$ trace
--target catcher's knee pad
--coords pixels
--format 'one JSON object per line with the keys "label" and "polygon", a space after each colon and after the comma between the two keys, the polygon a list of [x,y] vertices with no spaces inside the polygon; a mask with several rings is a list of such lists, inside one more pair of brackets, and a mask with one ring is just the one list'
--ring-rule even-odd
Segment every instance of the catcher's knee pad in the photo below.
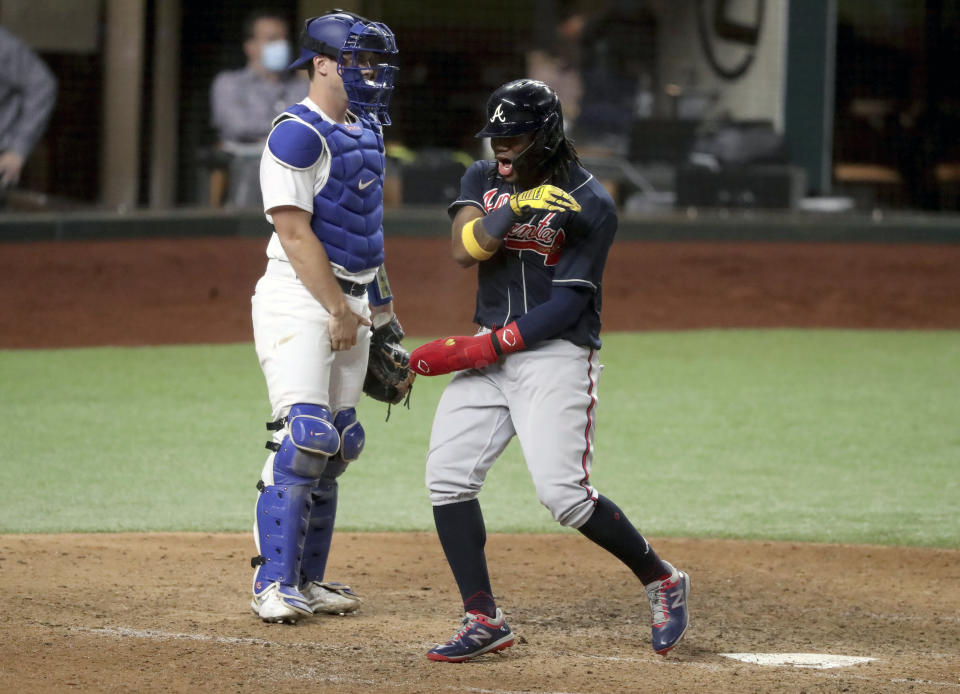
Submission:
{"label": "catcher's knee pad", "polygon": [[256,571],[254,578],[254,591],[258,593],[276,581],[288,585],[298,585],[305,538],[311,510],[313,485],[265,485],[261,482],[258,486],[260,493],[256,508],[255,535],[259,556],[253,558],[252,564]]}
{"label": "catcher's knee pad", "polygon": [[357,418],[355,407],[337,411],[332,423],[339,435],[340,441],[339,453],[338,457],[346,464],[354,461],[361,455],[365,442],[365,432]]}
{"label": "catcher's knee pad", "polygon": [[338,411],[332,423],[340,436],[340,449],[327,462],[322,472],[321,481],[336,484],[335,480],[342,475],[348,465],[359,457],[365,444],[365,432],[356,417],[356,410],[353,408]]}
{"label": "catcher's knee pad", "polygon": [[[273,463],[274,484],[303,484],[315,481],[320,478],[327,464],[329,457],[337,453],[341,446],[340,435],[334,425],[330,412],[326,407],[310,404],[296,404],[291,407],[283,425],[288,433],[279,444],[267,444],[276,451]],[[278,423],[268,424],[269,427],[277,428]]]}

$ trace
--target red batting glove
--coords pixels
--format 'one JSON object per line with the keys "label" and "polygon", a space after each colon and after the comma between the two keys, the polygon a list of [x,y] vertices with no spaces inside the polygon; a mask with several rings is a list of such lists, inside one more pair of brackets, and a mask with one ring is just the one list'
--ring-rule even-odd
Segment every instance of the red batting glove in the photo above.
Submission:
{"label": "red batting glove", "polygon": [[521,350],[526,347],[515,322],[495,332],[477,336],[458,336],[435,340],[417,348],[410,354],[410,368],[419,374],[429,376],[441,375],[469,368],[480,369],[496,362],[502,354],[506,354]]}

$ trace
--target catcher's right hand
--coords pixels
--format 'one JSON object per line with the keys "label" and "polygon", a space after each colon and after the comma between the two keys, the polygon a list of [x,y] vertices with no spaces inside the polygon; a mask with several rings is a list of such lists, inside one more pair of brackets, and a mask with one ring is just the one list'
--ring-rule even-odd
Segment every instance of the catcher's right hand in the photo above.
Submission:
{"label": "catcher's right hand", "polygon": [[518,217],[538,211],[565,212],[563,211],[580,212],[582,207],[570,194],[555,186],[547,184],[510,196],[509,203],[512,211]]}
{"label": "catcher's right hand", "polygon": [[371,339],[367,373],[362,390],[369,396],[377,400],[391,404],[397,404],[408,395],[416,374],[409,369],[409,354],[400,344],[404,336],[403,329],[394,315],[388,323],[373,329]]}

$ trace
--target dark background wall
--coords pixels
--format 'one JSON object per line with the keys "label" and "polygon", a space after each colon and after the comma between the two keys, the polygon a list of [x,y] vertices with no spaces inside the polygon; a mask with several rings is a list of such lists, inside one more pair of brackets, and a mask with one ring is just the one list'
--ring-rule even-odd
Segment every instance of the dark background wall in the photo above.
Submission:
{"label": "dark background wall", "polygon": [[[960,195],[943,196],[943,183],[960,186],[960,70],[960,0],[837,0],[836,86],[833,161],[877,164],[891,170],[899,180],[893,200],[899,206],[932,209],[957,209]],[[494,86],[526,73],[527,55],[532,48],[547,47],[556,39],[556,23],[573,12],[595,13],[617,1],[537,0],[530,2],[495,1],[469,4],[436,0],[363,0],[357,8],[387,22],[397,33],[401,65],[391,111],[395,123],[387,130],[387,141],[415,149],[448,148],[475,152],[477,144],[472,137],[480,121],[484,99]],[[77,54],[46,46],[40,52],[59,79],[60,91],[50,126],[25,168],[22,187],[81,204],[96,205],[102,193],[99,166],[103,137],[103,47]],[[265,4],[288,13],[295,34],[299,29],[298,0],[209,0],[184,3],[182,7],[176,201],[181,205],[198,203],[203,173],[197,163],[197,152],[214,141],[209,122],[209,87],[217,71],[243,66],[242,23],[248,12]],[[145,48],[140,202],[145,204],[149,171],[152,34],[159,0],[148,0]],[[940,179],[954,167],[958,180]],[[660,36],[660,42],[680,40],[675,36]],[[100,34],[105,34],[101,2]]]}

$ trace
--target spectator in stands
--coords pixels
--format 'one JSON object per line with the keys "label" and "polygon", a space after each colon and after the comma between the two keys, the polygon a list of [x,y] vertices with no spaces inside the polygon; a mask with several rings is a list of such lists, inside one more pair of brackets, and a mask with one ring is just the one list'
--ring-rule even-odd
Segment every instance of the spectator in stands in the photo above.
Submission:
{"label": "spectator in stands", "polygon": [[28,45],[5,29],[0,26],[0,189],[14,186],[19,182],[24,163],[44,132],[56,100],[57,82],[50,70]]}
{"label": "spectator in stands", "polygon": [[292,103],[297,103],[306,97],[309,84],[296,73],[286,69],[291,60],[288,23],[285,16],[277,11],[264,9],[253,12],[245,21],[243,50],[248,60],[244,69],[224,71],[217,75],[211,87],[212,124],[218,134],[220,148],[230,156],[227,204],[240,207],[262,207],[259,179],[260,158],[274,116]]}

